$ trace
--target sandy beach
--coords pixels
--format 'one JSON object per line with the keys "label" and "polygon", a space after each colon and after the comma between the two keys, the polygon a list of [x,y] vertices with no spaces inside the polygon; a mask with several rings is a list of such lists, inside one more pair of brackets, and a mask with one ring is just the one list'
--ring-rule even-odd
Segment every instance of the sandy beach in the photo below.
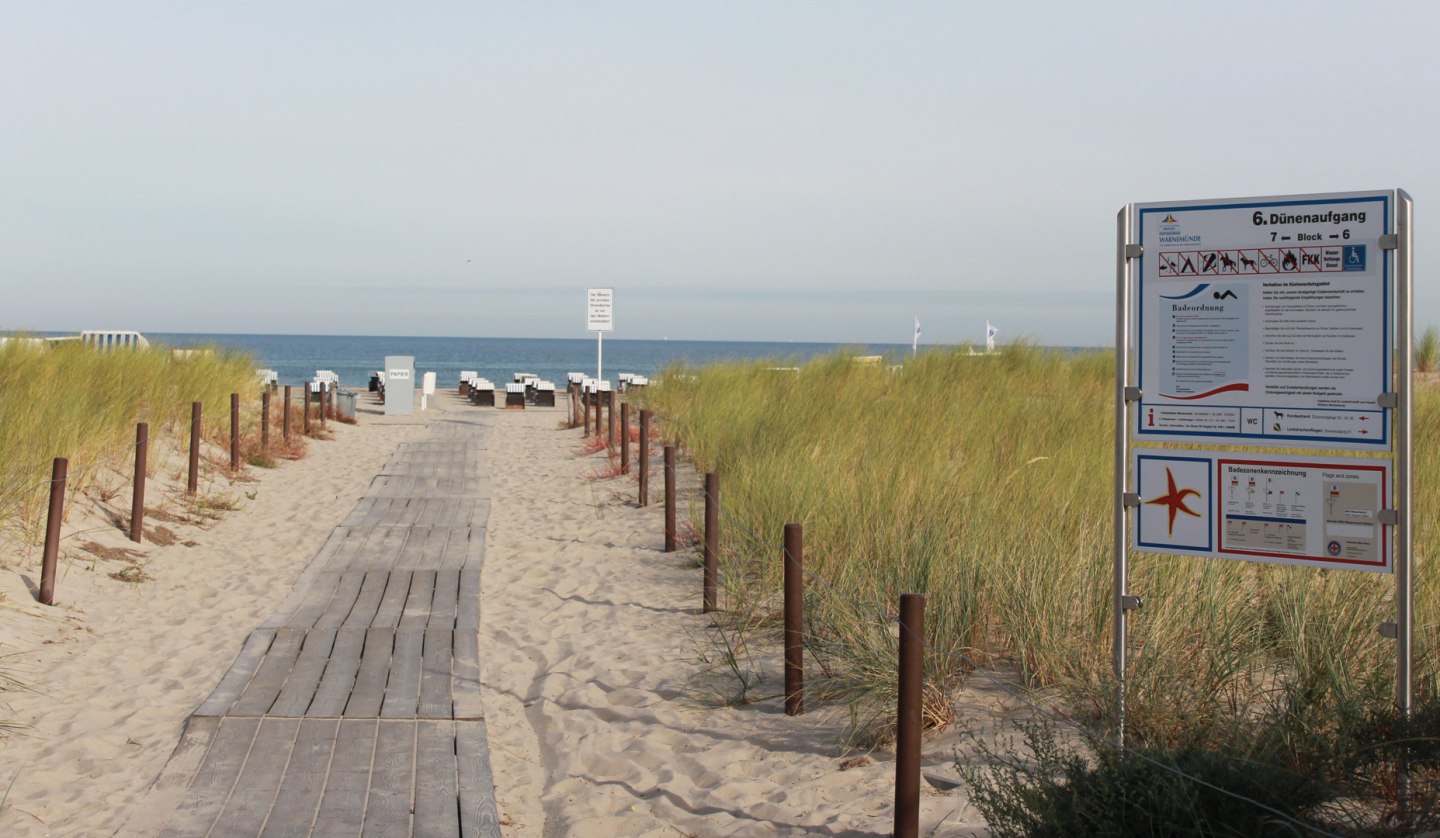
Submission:
{"label": "sandy beach", "polygon": [[[208,488],[237,506],[212,524],[163,523],[178,539],[168,546],[142,545],[132,560],[101,560],[77,547],[90,540],[115,548],[135,547],[98,511],[78,503],[66,528],[67,540],[54,610],[37,606],[26,582],[38,578],[38,556],[8,556],[0,572],[0,651],[7,666],[34,689],[0,693],[0,717],[25,726],[0,742],[1,783],[10,787],[0,814],[0,832],[9,835],[87,835],[113,832],[154,781],[175,746],[187,717],[213,689],[248,633],[265,620],[396,447],[446,411],[482,411],[492,426],[487,462],[494,491],[482,584],[480,641],[483,695],[501,822],[506,835],[876,835],[891,831],[894,764],[888,753],[854,754],[840,750],[843,708],[826,706],[800,718],[785,717],[779,690],[779,648],[760,662],[769,677],[746,704],[726,706],[710,700],[695,678],[711,621],[699,612],[700,574],[693,551],[662,553],[662,507],[637,508],[633,477],[598,479],[606,456],[582,453],[580,430],[560,430],[561,410],[498,411],[473,407],[444,390],[426,414],[385,420],[364,395],[358,426],[331,425],[334,440],[310,443],[308,457],[273,470],[247,469],[242,482]],[[926,785],[921,814],[922,835],[974,834],[980,821],[961,791],[939,792]],[[953,739],[943,737],[926,745],[926,773],[952,777]],[[152,507],[175,490],[171,463],[152,480]],[[139,565],[146,581],[124,581],[109,574]]]}

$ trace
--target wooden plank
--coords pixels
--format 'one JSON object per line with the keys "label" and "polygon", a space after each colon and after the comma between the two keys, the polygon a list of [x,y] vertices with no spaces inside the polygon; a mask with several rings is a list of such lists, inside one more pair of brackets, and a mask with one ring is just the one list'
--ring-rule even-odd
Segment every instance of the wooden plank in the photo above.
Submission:
{"label": "wooden plank", "polygon": [[425,536],[425,531],[409,527],[396,528],[408,534],[403,550],[397,562],[397,566],[406,570],[414,570],[423,568],[423,556]]}
{"label": "wooden plank", "polygon": [[417,723],[415,771],[414,814],[415,835],[459,837],[457,769],[455,755],[455,738],[454,721],[422,721]]}
{"label": "wooden plank", "polygon": [[357,677],[366,637],[366,627],[343,627],[338,631],[321,679],[314,692],[314,697],[304,715],[314,717],[338,717],[342,714],[348,702]]}
{"label": "wooden plank", "polygon": [[382,527],[383,536],[369,557],[366,565],[367,569],[378,569],[390,571],[403,566],[403,559],[411,534],[409,528]]}
{"label": "wooden plank", "polygon": [[353,606],[343,622],[343,626],[368,626],[376,614],[388,582],[389,573],[382,571],[369,571],[364,573],[361,586]]}
{"label": "wooden plank", "polygon": [[477,567],[460,571],[456,623],[456,629],[478,629],[480,624],[481,573]]}
{"label": "wooden plank", "polygon": [[367,526],[365,522],[376,502],[376,499],[367,497],[361,497],[349,515],[342,521],[341,526],[351,527],[358,526]]}
{"label": "wooden plank", "polygon": [[413,574],[406,571],[392,571],[387,574],[387,586],[377,611],[370,623],[374,626],[393,628],[399,624],[409,593]]}
{"label": "wooden plank", "polygon": [[380,716],[384,718],[415,718],[419,698],[424,640],[424,630],[402,628],[394,633],[394,646],[390,666],[390,672]]}
{"label": "wooden plank", "polygon": [[299,721],[294,719],[262,719],[244,766],[221,813],[211,830],[214,835],[258,835],[275,799],[298,732]]}
{"label": "wooden plank", "polygon": [[487,527],[490,514],[490,501],[486,499],[484,500],[478,500],[470,517],[469,525],[474,528],[482,528]]}
{"label": "wooden plank", "polygon": [[379,716],[385,695],[386,685],[389,676],[395,631],[390,628],[371,627],[365,631],[364,646],[356,679],[344,712],[345,717],[374,718]]}
{"label": "wooden plank", "polygon": [[459,571],[441,571],[436,573],[435,592],[431,608],[431,615],[426,626],[434,628],[454,629],[458,607]]}
{"label": "wooden plank", "polygon": [[318,574],[307,591],[303,602],[282,625],[310,628],[327,607],[344,574],[331,571]]}
{"label": "wooden plank", "polygon": [[364,579],[364,571],[346,571],[342,575],[326,608],[316,619],[314,625],[318,628],[335,628],[343,624],[354,606]]}
{"label": "wooden plank", "polygon": [[422,562],[422,568],[438,570],[442,569],[443,561],[452,532],[449,528],[433,527],[426,530],[425,545]]}
{"label": "wooden plank", "polygon": [[228,713],[232,716],[260,716],[268,711],[278,695],[299,653],[306,634],[304,629],[287,627],[277,630],[275,638],[264,659]]}
{"label": "wooden plank", "polygon": [[241,771],[260,723],[260,719],[237,719],[228,717],[222,719],[203,761],[179,807],[161,835],[166,836],[182,836],[205,835],[222,810]]}
{"label": "wooden plank", "polygon": [[317,686],[326,667],[332,650],[336,634],[336,629],[315,628],[305,635],[303,646],[277,698],[265,714],[277,717],[303,717],[314,698]]}
{"label": "wooden plank", "polygon": [[479,720],[484,718],[479,679],[479,646],[477,630],[471,629],[461,629],[454,632],[453,645],[452,680],[452,714],[455,719]]}
{"label": "wooden plank", "polygon": [[424,647],[419,699],[417,707],[417,717],[426,719],[453,718],[452,689],[453,631],[432,628],[424,631]]}
{"label": "wooden plank", "polygon": [[377,722],[373,720],[346,720],[340,722],[334,751],[327,774],[325,786],[311,836],[355,836],[360,834],[373,759],[377,732]]}
{"label": "wooden plank", "polygon": [[434,566],[440,570],[461,570],[465,565],[472,535],[470,528],[446,528],[444,532],[443,546]]}
{"label": "wooden plank", "polygon": [[474,526],[469,529],[469,539],[465,546],[465,554],[464,569],[473,569],[477,572],[483,567],[485,555],[485,547],[487,535],[487,528],[480,526]]}
{"label": "wooden plank", "polygon": [[165,825],[173,816],[200,768],[222,720],[216,717],[192,717],[187,722],[179,743],[166,763],[160,774],[139,803],[128,807],[128,819],[116,833],[116,838],[150,838],[162,832]]}
{"label": "wooden plank", "polygon": [[494,793],[495,787],[491,770],[486,728],[482,722],[455,722],[460,824],[463,838],[500,838],[501,833]]}
{"label": "wooden plank", "polygon": [[401,629],[422,628],[428,624],[435,588],[436,573],[432,571],[414,571],[412,575],[412,579],[406,603],[399,624]]}
{"label": "wooden plank", "polygon": [[324,788],[325,779],[336,743],[339,721],[332,719],[300,719],[298,733],[276,797],[261,835],[276,838],[308,834],[313,824]]}
{"label": "wooden plank", "polygon": [[246,639],[235,661],[209,696],[195,712],[194,716],[222,716],[236,701],[257,670],[273,642],[276,631],[262,629],[251,633]]}
{"label": "wooden plank", "polygon": [[411,835],[411,812],[414,787],[426,781],[416,776],[415,756],[416,724],[412,721],[387,721],[379,724],[373,770],[370,777],[363,831],[365,835],[384,836]]}

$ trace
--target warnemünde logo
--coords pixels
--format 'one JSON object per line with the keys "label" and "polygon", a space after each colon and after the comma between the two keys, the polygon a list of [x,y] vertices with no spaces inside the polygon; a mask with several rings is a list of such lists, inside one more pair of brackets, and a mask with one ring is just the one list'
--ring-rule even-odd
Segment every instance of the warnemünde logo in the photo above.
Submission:
{"label": "warnem\u00fcnde logo", "polygon": [[1164,244],[1199,244],[1202,238],[1197,235],[1186,235],[1181,232],[1180,223],[1172,213],[1168,213],[1159,223],[1159,243]]}

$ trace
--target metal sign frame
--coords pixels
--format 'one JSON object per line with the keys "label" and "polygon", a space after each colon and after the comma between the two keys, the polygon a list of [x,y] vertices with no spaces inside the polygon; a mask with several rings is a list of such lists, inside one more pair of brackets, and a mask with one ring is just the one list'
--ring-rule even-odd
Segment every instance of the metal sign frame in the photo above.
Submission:
{"label": "metal sign frame", "polygon": [[[1190,210],[1210,208],[1273,207],[1383,199],[1386,210],[1381,233],[1375,244],[1382,266],[1384,341],[1381,379],[1377,404],[1387,430],[1382,443],[1331,438],[1279,435],[1266,439],[1226,433],[1211,435],[1211,440],[1159,436],[1158,442],[1209,443],[1213,451],[1280,462],[1282,458],[1258,453],[1244,446],[1279,446],[1301,448],[1389,450],[1393,479],[1379,523],[1389,528],[1391,568],[1395,578],[1395,620],[1377,627],[1382,634],[1396,640],[1396,708],[1408,717],[1413,703],[1413,567],[1412,544],[1413,450],[1413,200],[1403,189],[1359,192],[1126,205],[1117,213],[1116,340],[1112,570],[1112,665],[1116,682],[1117,740],[1125,744],[1125,675],[1127,666],[1129,613],[1142,607],[1142,599],[1128,590],[1133,511],[1143,503],[1134,487],[1132,443],[1140,441],[1140,407],[1145,397],[1139,384],[1139,346],[1141,261],[1147,255],[1140,239],[1140,215],[1168,208]],[[1325,454],[1325,459],[1374,464],[1385,460]]]}
{"label": "metal sign frame", "polygon": [[614,330],[613,315],[613,288],[588,288],[587,293],[587,330],[597,332],[597,379],[603,379],[603,332]]}

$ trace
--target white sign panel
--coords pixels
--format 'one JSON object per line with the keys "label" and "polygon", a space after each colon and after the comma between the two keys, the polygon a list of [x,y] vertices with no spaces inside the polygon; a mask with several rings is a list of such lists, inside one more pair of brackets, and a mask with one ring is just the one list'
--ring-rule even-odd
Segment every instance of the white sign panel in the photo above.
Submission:
{"label": "white sign panel", "polygon": [[1390,450],[1389,418],[1376,399],[1390,388],[1392,277],[1380,239],[1393,228],[1393,193],[1376,192],[1136,205],[1134,239],[1142,246],[1132,341],[1138,348],[1137,370],[1142,399],[1134,414],[1139,439]]}
{"label": "white sign panel", "polygon": [[1319,461],[1302,457],[1185,450],[1148,449],[1134,451],[1135,487],[1141,503],[1133,518],[1133,546],[1138,550],[1288,564],[1390,572],[1389,529],[1379,521],[1390,491],[1391,461],[1382,459],[1341,458]]}
{"label": "white sign panel", "polygon": [[592,288],[588,290],[587,323],[587,331],[613,331],[613,288]]}

